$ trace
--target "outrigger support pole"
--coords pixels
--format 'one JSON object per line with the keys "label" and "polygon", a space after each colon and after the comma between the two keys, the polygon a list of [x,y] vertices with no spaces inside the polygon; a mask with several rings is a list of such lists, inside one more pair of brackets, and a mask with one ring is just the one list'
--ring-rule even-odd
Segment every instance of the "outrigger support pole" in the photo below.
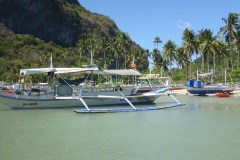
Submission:
{"label": "outrigger support pole", "polygon": [[137,110],[134,106],[122,92],[117,88],[116,88],[118,92],[122,95],[124,100],[128,103],[129,103],[129,104],[136,112]]}
{"label": "outrigger support pole", "polygon": [[183,104],[177,100],[172,94],[168,94],[168,96],[169,96],[177,102],[179,104]]}
{"label": "outrigger support pole", "polygon": [[[82,88],[80,91],[80,93],[76,92],[79,96],[79,99],[86,109],[90,112],[90,109],[89,108],[83,99],[81,95],[81,94],[83,90]],[[63,80],[65,79],[63,78],[59,75],[62,80],[70,87],[75,90],[75,89],[68,84],[67,81]]]}
{"label": "outrigger support pole", "polygon": [[124,96],[124,100],[128,102],[132,108],[134,108],[135,111],[137,111],[137,110],[129,100],[125,97]]}
{"label": "outrigger support pole", "polygon": [[88,111],[90,112],[90,110],[86,103],[85,102],[81,96],[79,99]]}
{"label": "outrigger support pole", "polygon": [[90,109],[89,108],[81,96],[83,89],[82,87],[80,90],[80,93],[77,92],[79,95],[80,96],[79,99],[88,111],[90,112]]}
{"label": "outrigger support pole", "polygon": [[[123,97],[124,101],[125,100],[136,112],[137,110],[134,106],[124,94],[115,86],[114,86],[117,90]],[[105,76],[104,77],[107,79]]]}

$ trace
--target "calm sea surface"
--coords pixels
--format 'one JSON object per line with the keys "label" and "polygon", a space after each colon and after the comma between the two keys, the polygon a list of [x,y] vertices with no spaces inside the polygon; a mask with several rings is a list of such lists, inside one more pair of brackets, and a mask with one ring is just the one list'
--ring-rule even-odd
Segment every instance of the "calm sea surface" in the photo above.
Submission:
{"label": "calm sea surface", "polygon": [[15,110],[4,107],[0,107],[0,160],[239,160],[240,156],[240,97],[219,98],[215,97],[175,96],[181,101],[186,103],[187,105],[175,108],[154,111],[117,113],[89,114],[75,114],[72,109]]}

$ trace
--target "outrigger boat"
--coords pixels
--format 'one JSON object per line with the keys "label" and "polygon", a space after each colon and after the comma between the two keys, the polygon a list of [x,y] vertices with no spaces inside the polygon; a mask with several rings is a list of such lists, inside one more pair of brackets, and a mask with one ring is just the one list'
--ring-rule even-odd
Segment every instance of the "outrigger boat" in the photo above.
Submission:
{"label": "outrigger boat", "polygon": [[[93,112],[110,112],[133,111],[138,111],[159,109],[179,106],[184,105],[171,95],[169,95],[174,101],[172,105],[144,108],[137,108],[133,105],[138,104],[154,104],[155,100],[159,98],[168,88],[163,88],[143,93],[138,93],[136,89],[137,87],[122,89],[115,86],[113,89],[100,87],[94,88],[94,85],[88,86],[85,84],[81,85],[79,89],[74,85],[68,84],[71,82],[62,78],[61,74],[68,73],[80,73],[108,75],[112,75],[139,76],[140,74],[138,71],[130,69],[128,70],[100,70],[96,67],[82,68],[54,68],[51,64],[50,68],[45,68],[23,69],[20,70],[20,78],[28,75],[44,73],[48,73],[48,75],[58,75],[65,83],[53,86],[49,89],[33,88],[30,90],[33,92],[37,92],[37,94],[28,94],[28,92],[23,90],[21,94],[10,94],[4,91],[0,91],[0,106],[7,106],[16,109],[50,108],[85,107],[85,109],[73,110],[78,113]],[[132,107],[129,109],[124,108],[122,109],[90,109],[89,106],[113,106],[124,105],[128,105]]]}
{"label": "outrigger boat", "polygon": [[194,85],[189,87],[187,90],[190,94],[195,95],[212,95],[218,93],[228,93],[228,94],[232,92],[233,90],[233,89],[227,86],[215,85],[209,85],[208,83],[203,85],[202,86],[201,81],[194,81]]}
{"label": "outrigger boat", "polygon": [[[210,77],[214,76],[214,73],[212,72],[202,74],[198,74],[198,70],[197,72],[197,80],[188,80],[187,83],[188,88],[187,90],[190,94],[195,95],[209,95],[219,93],[230,93],[234,90],[231,87],[218,84],[217,85],[213,85],[213,84],[209,82],[207,83],[203,83],[199,80],[198,79],[199,76],[203,78],[206,77]],[[225,77],[225,85],[226,83],[226,76]],[[226,75],[226,73],[224,74]]]}

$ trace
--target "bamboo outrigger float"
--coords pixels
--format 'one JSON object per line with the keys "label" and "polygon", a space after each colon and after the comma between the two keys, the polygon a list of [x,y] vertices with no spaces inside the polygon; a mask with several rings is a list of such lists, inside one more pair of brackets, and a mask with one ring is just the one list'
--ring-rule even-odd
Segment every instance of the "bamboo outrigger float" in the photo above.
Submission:
{"label": "bamboo outrigger float", "polygon": [[180,103],[175,97],[172,96],[174,95],[169,94],[167,95],[174,99],[176,103],[168,104],[169,105],[158,106],[154,106],[141,108],[137,108],[132,105],[130,101],[126,98],[126,102],[127,100],[128,102],[132,108],[119,108],[103,109],[89,109],[87,106],[86,109],[80,109],[74,110],[74,112],[79,113],[107,113],[124,112],[129,112],[144,111],[148,111],[164,109],[175,107],[186,105],[184,103]]}

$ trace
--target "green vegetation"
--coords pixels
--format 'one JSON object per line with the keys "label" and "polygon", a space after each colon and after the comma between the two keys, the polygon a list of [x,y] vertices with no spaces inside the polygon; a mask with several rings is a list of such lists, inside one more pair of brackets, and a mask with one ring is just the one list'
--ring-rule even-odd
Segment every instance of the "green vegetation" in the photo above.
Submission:
{"label": "green vegetation", "polygon": [[[154,68],[153,72],[158,73],[160,68],[165,71],[163,75],[167,76],[171,76],[174,81],[178,83],[185,83],[187,79],[196,79],[196,73],[197,69],[200,73],[212,72],[219,76],[214,77],[216,82],[224,82],[224,73],[226,69],[228,82],[233,82],[231,83],[239,82],[240,76],[239,60],[240,52],[240,23],[239,14],[235,13],[230,13],[228,18],[223,18],[224,23],[225,21],[225,26],[221,27],[217,36],[213,36],[213,32],[209,29],[204,29],[200,30],[197,35],[193,30],[187,28],[183,31],[182,40],[183,40],[182,45],[176,46],[174,42],[170,40],[163,45],[163,51],[158,51],[158,44],[162,43],[159,37],[154,38],[154,44],[157,44],[157,48],[154,49],[150,54],[153,59],[154,63]],[[172,68],[173,63],[178,67]],[[196,56],[194,61],[191,59]]]}
{"label": "green vegetation", "polygon": [[11,81],[17,81],[19,74],[19,70],[23,68],[35,67],[48,67],[50,63],[49,59],[51,54],[49,53],[53,53],[55,61],[59,63],[56,65],[61,66],[68,62],[64,58],[67,54],[69,50],[68,48],[64,48],[53,43],[54,42],[45,43],[44,41],[34,37],[32,35],[28,35],[14,34],[6,29],[3,25],[0,25],[0,62],[1,66],[0,73],[0,80]]}
{"label": "green vegetation", "polygon": [[[142,71],[147,70],[148,66],[148,61],[141,62],[142,60],[146,60],[148,56],[146,52],[131,41],[129,37],[126,33],[121,33],[114,37],[101,37],[96,33],[86,34],[83,39],[79,40],[76,47],[68,47],[68,48],[57,45],[53,42],[49,42],[47,43],[40,39],[36,38],[31,35],[14,34],[6,29],[4,25],[0,24],[0,62],[1,66],[0,73],[0,79],[8,82],[17,81],[19,77],[19,70],[24,68],[28,68],[49,67],[50,63],[50,58],[51,54],[53,55],[54,67],[82,67],[82,65],[90,65],[91,52],[93,56],[93,63],[105,68],[114,69],[130,68],[130,65],[133,63],[137,64],[139,70]],[[43,81],[45,77],[38,76],[34,76],[29,79],[29,81]]]}
{"label": "green vegetation", "polygon": [[[117,27],[114,21],[107,17],[96,13],[92,13],[79,4],[78,0],[47,0],[35,1],[25,0],[23,1],[15,0],[10,1],[5,1],[1,2],[0,9],[1,14],[0,21],[0,79],[9,82],[18,80],[19,70],[23,68],[48,67],[50,63],[49,59],[52,52],[54,67],[81,67],[86,64],[90,65],[90,55],[93,54],[94,63],[102,67],[111,69],[130,68],[131,64],[136,63],[140,72],[148,69],[147,53],[141,47],[131,40],[127,33],[122,33]],[[38,75],[27,78],[31,81],[44,81],[44,77]],[[12,6],[18,8],[12,13]]]}
{"label": "green vegetation", "polygon": [[[182,44],[178,47],[173,40],[169,40],[164,45],[159,36],[154,38],[154,44],[156,47],[151,51],[144,49],[131,40],[130,36],[126,33],[121,32],[117,27],[114,21],[107,17],[96,13],[92,13],[79,4],[78,0],[47,0],[35,1],[25,0],[23,1],[15,0],[10,1],[3,1],[0,7],[1,14],[0,19],[0,79],[9,82],[18,80],[19,70],[23,68],[48,67],[50,63],[49,59],[52,52],[54,67],[82,67],[82,65],[94,63],[104,68],[113,69],[118,69],[131,68],[131,64],[136,64],[139,71],[143,73],[149,73],[149,65],[148,58],[153,59],[153,69],[152,73],[159,73],[163,76],[171,76],[176,83],[185,83],[187,79],[195,79],[197,70],[201,73],[212,71],[218,75],[215,80],[219,82],[224,82],[223,74],[226,69],[228,75],[227,79],[231,82],[239,82],[239,76],[240,70],[239,66],[240,46],[240,25],[239,14],[231,12],[227,18],[223,18],[224,26],[220,28],[219,33],[216,37],[210,29],[203,29],[197,32],[190,29],[184,29],[182,37]],[[45,77],[37,76],[29,77],[29,81],[34,80],[43,81]],[[18,9],[13,12],[10,10],[13,5]],[[94,62],[90,62],[92,52]],[[162,50],[158,50],[160,45],[162,45]]]}

